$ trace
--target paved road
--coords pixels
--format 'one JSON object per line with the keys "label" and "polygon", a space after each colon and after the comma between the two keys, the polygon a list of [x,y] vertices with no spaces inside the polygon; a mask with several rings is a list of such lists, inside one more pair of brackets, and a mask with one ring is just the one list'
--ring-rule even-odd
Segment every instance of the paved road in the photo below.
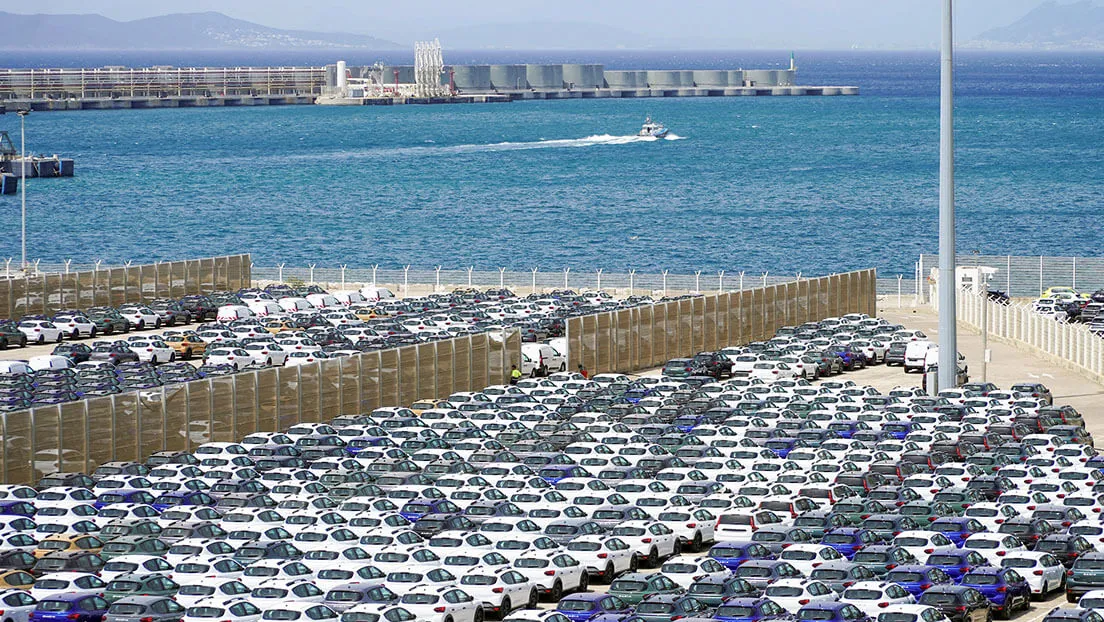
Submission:
{"label": "paved road", "polygon": [[[129,337],[137,335],[149,337],[159,335],[167,331],[197,330],[204,324],[194,323],[186,325],[180,325],[170,328],[154,329],[141,331],[133,330],[129,333],[120,335],[98,335],[95,339],[83,337],[76,341],[90,346],[93,342],[103,341],[125,340]],[[27,360],[35,356],[50,355],[57,343],[48,343],[43,345],[29,345],[25,348],[11,347],[5,350],[0,350],[0,360]],[[201,360],[195,360],[195,364],[200,364]]]}

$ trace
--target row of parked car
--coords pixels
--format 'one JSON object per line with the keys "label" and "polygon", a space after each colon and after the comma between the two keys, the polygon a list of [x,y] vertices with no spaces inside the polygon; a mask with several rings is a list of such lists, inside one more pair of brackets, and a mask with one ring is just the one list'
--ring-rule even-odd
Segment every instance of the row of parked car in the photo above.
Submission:
{"label": "row of parked car", "polygon": [[[104,463],[93,474],[50,473],[35,486],[0,486],[0,578],[5,614],[15,622],[126,622],[294,620],[480,622],[490,618],[521,622],[756,622],[760,620],[844,622],[981,622],[1019,614],[1045,595],[1061,592],[1084,607],[1051,611],[1046,622],[1099,622],[1104,584],[1103,457],[1096,454],[1077,411],[1027,394],[977,383],[929,396],[910,386],[883,393],[852,380],[757,377],[584,375],[562,372],[410,405],[344,415],[326,423],[294,425],[281,432],[251,434],[236,443],[203,443],[192,452],[161,452],[142,463]],[[804,354],[823,339],[851,342],[863,330],[876,342],[903,339],[900,327],[857,314],[784,331],[744,352]],[[555,611],[534,610],[540,600],[556,603]],[[593,583],[609,583],[605,594],[590,590]]]}
{"label": "row of parked car", "polygon": [[1032,303],[1033,312],[1059,321],[1088,324],[1091,331],[1098,334],[1104,334],[1104,289],[1097,290],[1091,294],[1086,294],[1069,287],[1052,287],[1045,291],[1041,297]]}
{"label": "row of parked car", "polygon": [[[565,344],[554,350],[546,341],[563,336],[565,318],[654,302],[648,297],[617,301],[605,294],[558,291],[546,296],[519,297],[507,290],[467,290],[400,300],[384,288],[365,288],[363,292],[338,292],[332,296],[315,286],[296,291],[285,285],[205,296],[191,296],[179,301],[62,314],[50,319],[28,317],[5,326],[37,342],[58,342],[51,355],[37,356],[25,361],[0,361],[0,410],[15,410],[149,388],[264,367],[310,364],[323,359],[496,330],[519,329],[525,342],[522,365],[527,375],[541,375],[566,369]],[[156,334],[120,335],[88,344],[63,338],[93,337],[145,328],[150,329],[207,319],[202,325]],[[181,361],[202,359],[199,369]],[[118,329],[106,323],[119,319]]]}

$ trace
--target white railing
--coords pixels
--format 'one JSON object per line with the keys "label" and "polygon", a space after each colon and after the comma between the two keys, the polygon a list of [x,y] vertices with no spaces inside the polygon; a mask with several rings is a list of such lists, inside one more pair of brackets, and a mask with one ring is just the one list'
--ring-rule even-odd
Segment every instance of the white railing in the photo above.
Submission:
{"label": "white railing", "polygon": [[1027,346],[1053,358],[1066,362],[1078,370],[1094,376],[1098,380],[1104,379],[1104,338],[1090,331],[1087,325],[1044,316],[1033,311],[1030,303],[1001,304],[990,300],[985,296],[966,291],[959,291],[957,298],[958,321],[988,333],[989,337],[1001,341]]}

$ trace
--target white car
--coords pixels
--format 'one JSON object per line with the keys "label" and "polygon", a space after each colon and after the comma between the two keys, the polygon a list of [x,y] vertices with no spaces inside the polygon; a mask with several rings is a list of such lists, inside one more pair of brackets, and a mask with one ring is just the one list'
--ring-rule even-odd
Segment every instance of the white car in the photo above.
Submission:
{"label": "white car", "polygon": [[61,593],[99,594],[105,590],[107,583],[94,574],[77,572],[59,572],[44,575],[37,579],[29,591],[30,595],[37,600],[42,600],[49,596]]}
{"label": "white car", "polygon": [[551,601],[558,601],[563,594],[572,591],[585,591],[589,584],[588,574],[585,566],[568,554],[553,550],[546,552],[539,551],[522,555],[513,560],[512,567],[527,577],[537,588],[539,594],[548,596]]}
{"label": "white car", "polygon": [[258,365],[283,366],[288,357],[288,353],[277,343],[261,342],[245,344],[242,349],[246,351],[252,358],[254,363]]}
{"label": "white car", "polygon": [[612,581],[614,577],[624,572],[636,569],[636,554],[632,547],[617,536],[585,535],[574,539],[565,545],[565,550],[569,552],[571,556],[584,565],[589,574],[606,582]]}
{"label": "white car", "polygon": [[893,545],[902,547],[919,560],[926,559],[935,549],[954,546],[953,541],[942,533],[928,530],[906,530],[893,537]]}
{"label": "white car", "polygon": [[482,604],[484,613],[500,619],[520,608],[535,607],[538,601],[538,590],[527,577],[515,569],[507,567],[494,568],[484,567],[476,567],[464,572],[461,578],[459,587]]}
{"label": "white car", "polygon": [[841,595],[840,602],[852,604],[869,616],[876,616],[890,606],[895,605],[909,605],[917,603],[915,597],[908,591],[896,583],[873,581],[859,581],[844,590]]}
{"label": "white car", "polygon": [[625,521],[612,529],[609,534],[618,536],[634,550],[642,564],[654,567],[659,565],[660,560],[672,556],[680,549],[679,538],[669,526],[657,521]]}
{"label": "white car", "polygon": [[98,334],[95,324],[85,316],[81,315],[57,315],[53,320],[54,325],[66,332],[67,336],[71,339],[76,339],[82,336],[94,337]]}
{"label": "white car", "polygon": [[286,601],[279,603],[264,603],[262,619],[274,621],[304,620],[311,620],[315,622],[336,622],[340,616],[330,608],[320,603],[305,601]]}
{"label": "white car", "polygon": [[672,507],[656,514],[657,520],[673,530],[679,538],[683,549],[698,552],[704,550],[715,541],[715,530],[716,516],[709,510],[704,508]]}
{"label": "white car", "polygon": [[205,357],[206,364],[213,365],[229,365],[238,370],[243,369],[253,364],[254,359],[250,352],[241,348],[214,348],[206,352]]}
{"label": "white car", "polygon": [[431,622],[473,622],[483,619],[482,603],[461,588],[450,586],[443,587],[419,586],[404,594],[398,604],[421,620]]}
{"label": "white car", "polygon": [[710,557],[702,557],[692,558],[678,557],[673,558],[662,565],[660,571],[665,575],[685,589],[698,580],[706,578],[713,578],[720,579],[731,576],[732,572],[726,567]]}
{"label": "white car", "polygon": [[1021,514],[1011,505],[992,502],[979,502],[973,504],[965,510],[963,516],[975,519],[985,527],[987,532],[997,532],[1004,522]]}
{"label": "white car", "polygon": [[1063,589],[1064,583],[1065,568],[1058,558],[1048,553],[1028,551],[1015,551],[1007,554],[1000,562],[1001,567],[1014,568],[1028,583],[1033,595],[1044,596]]}
{"label": "white car", "polygon": [[124,306],[119,309],[119,313],[132,324],[135,330],[142,330],[150,328],[160,328],[162,321],[160,316],[150,308],[142,306]]}
{"label": "white car", "polygon": [[288,354],[288,357],[285,361],[285,366],[290,367],[314,363],[328,357],[325,353],[319,352],[293,351]]}
{"label": "white car", "polygon": [[1002,559],[1012,552],[1024,552],[1028,549],[1014,536],[1000,533],[984,532],[979,532],[966,537],[962,548],[975,550],[983,556],[991,565],[999,565]]}
{"label": "white car", "polygon": [[250,594],[250,589],[238,580],[234,579],[228,580],[216,578],[205,578],[202,583],[181,583],[177,593],[174,597],[176,601],[185,607],[189,607],[198,602],[210,597],[221,598],[246,597]]}
{"label": "white car", "polygon": [[175,565],[161,556],[142,554],[129,554],[115,557],[107,561],[97,575],[105,582],[109,582],[122,575],[138,573],[143,574],[154,573],[163,574],[168,576],[172,574]]}
{"label": "white car", "polygon": [[805,576],[809,576],[813,569],[824,563],[845,560],[844,556],[830,545],[798,543],[787,547],[780,553],[779,558],[788,562]]}
{"label": "white car", "polygon": [[321,603],[324,599],[326,593],[311,581],[302,579],[296,580],[271,579],[262,583],[252,590],[249,596],[250,600],[264,609],[277,606],[284,602],[293,601],[301,603]]}
{"label": "white car", "polygon": [[950,622],[948,618],[937,608],[931,606],[914,604],[890,605],[878,613],[877,622]]}
{"label": "white car", "polygon": [[28,343],[36,343],[41,344],[49,342],[55,342],[60,343],[63,339],[63,330],[48,320],[25,320],[18,323],[17,327],[23,334],[27,336]]}
{"label": "white car", "polygon": [[244,597],[236,597],[228,598],[215,596],[203,599],[188,607],[181,622],[211,622],[215,620],[223,622],[255,622],[261,618],[262,610]]}
{"label": "white car", "polygon": [[796,578],[784,578],[776,581],[765,588],[763,595],[776,603],[790,613],[795,613],[802,607],[809,604],[839,601],[839,595],[826,584],[820,581]]}
{"label": "white car", "polygon": [[1104,610],[1104,590],[1090,590],[1081,597],[1078,602],[1078,607],[1086,609],[1091,609]]}
{"label": "white car", "polygon": [[778,361],[759,361],[754,364],[749,374],[752,379],[757,379],[768,381],[798,378],[800,373],[797,369],[786,363]]}
{"label": "white car", "polygon": [[5,622],[28,622],[30,615],[37,607],[37,600],[26,591],[18,589],[0,589],[0,609]]}
{"label": "white car", "polygon": [[174,361],[176,357],[175,350],[159,339],[151,339],[149,340],[141,340],[129,341],[127,345],[138,357],[140,362],[149,362],[155,364],[167,363]]}

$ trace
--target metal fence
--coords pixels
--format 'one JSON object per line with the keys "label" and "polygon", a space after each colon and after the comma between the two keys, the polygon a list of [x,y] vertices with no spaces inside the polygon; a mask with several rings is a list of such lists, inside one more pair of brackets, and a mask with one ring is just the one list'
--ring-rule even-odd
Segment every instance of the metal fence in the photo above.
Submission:
{"label": "metal fence", "polygon": [[629,372],[658,366],[673,358],[692,356],[696,353],[770,338],[779,327],[855,312],[876,315],[876,274],[873,269],[787,283],[744,291],[716,294],[568,319],[567,330],[569,369],[581,363],[592,373]]}
{"label": "metal fence", "polygon": [[520,333],[515,331],[483,334],[333,359],[294,367],[270,368],[142,391],[8,413],[0,419],[0,482],[31,484],[49,472],[91,472],[100,464],[115,460],[138,461],[157,451],[190,450],[205,442],[232,442],[254,432],[284,430],[297,423],[327,421],[339,415],[361,413],[385,406],[408,405],[420,399],[443,398],[457,391],[479,390],[488,385],[508,382],[510,366],[520,362]]}
{"label": "metal fence", "polygon": [[1078,371],[1091,375],[1098,380],[1104,379],[1104,340],[1098,335],[1090,332],[1087,325],[1058,320],[1033,312],[1030,304],[1018,304],[1004,305],[989,300],[984,296],[960,290],[957,295],[957,310],[958,320],[981,330],[987,330],[990,337],[996,340],[1027,346],[1055,360],[1062,361]]}
{"label": "metal fence", "polygon": [[[964,254],[959,253],[956,258],[956,265],[964,267],[986,267],[995,269],[989,283],[991,288],[1003,290],[1014,298],[1030,298],[1037,297],[1048,288],[1055,286],[1066,286],[1091,292],[1104,287],[1104,257],[1083,257],[1003,256]],[[932,268],[938,268],[938,255],[921,255],[918,262],[916,278],[920,284],[927,283]],[[922,297],[928,297],[927,287],[921,286],[915,292]]]}
{"label": "metal fence", "polygon": [[24,275],[9,273],[0,279],[0,318],[16,318],[33,314],[52,315],[62,309],[84,309],[96,306],[114,306],[126,303],[150,301],[160,298],[177,298],[188,295],[249,287],[252,278],[250,254],[140,265],[94,268],[90,270],[55,272],[36,270]]}

